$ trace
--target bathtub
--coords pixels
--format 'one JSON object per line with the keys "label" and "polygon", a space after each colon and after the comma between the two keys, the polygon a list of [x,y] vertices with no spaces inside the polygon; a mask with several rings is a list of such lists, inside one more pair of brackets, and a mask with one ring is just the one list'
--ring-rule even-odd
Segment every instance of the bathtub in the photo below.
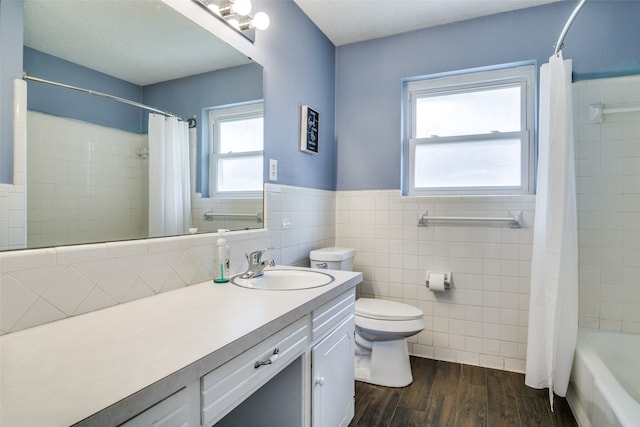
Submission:
{"label": "bathtub", "polygon": [[580,427],[601,427],[612,426],[635,427],[640,426],[640,335],[627,334],[589,329],[579,329],[577,345],[567,396],[567,400]]}

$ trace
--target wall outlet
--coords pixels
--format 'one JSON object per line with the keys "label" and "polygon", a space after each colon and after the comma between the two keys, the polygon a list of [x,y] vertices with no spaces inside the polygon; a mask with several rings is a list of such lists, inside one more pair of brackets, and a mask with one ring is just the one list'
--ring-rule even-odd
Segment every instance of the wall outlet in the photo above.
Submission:
{"label": "wall outlet", "polygon": [[272,181],[277,181],[277,177],[278,161],[274,159],[269,159],[269,180]]}

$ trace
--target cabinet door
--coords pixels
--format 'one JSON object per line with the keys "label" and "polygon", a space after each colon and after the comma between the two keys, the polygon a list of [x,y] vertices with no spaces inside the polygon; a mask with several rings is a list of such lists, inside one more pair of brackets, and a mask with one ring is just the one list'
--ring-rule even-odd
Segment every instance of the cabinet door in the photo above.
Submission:
{"label": "cabinet door", "polygon": [[355,385],[354,374],[354,316],[351,315],[323,340],[312,349],[312,427],[346,427],[354,416],[354,389]]}

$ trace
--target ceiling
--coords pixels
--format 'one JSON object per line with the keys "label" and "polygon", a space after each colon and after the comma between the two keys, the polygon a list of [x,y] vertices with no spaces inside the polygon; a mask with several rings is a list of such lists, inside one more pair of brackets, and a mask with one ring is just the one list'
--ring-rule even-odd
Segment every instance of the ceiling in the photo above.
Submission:
{"label": "ceiling", "polygon": [[25,0],[25,14],[24,45],[141,86],[248,63],[248,58],[165,4],[157,0]]}
{"label": "ceiling", "polygon": [[397,34],[413,30],[426,28],[503,12],[536,6],[563,0],[294,0],[304,12],[336,46]]}

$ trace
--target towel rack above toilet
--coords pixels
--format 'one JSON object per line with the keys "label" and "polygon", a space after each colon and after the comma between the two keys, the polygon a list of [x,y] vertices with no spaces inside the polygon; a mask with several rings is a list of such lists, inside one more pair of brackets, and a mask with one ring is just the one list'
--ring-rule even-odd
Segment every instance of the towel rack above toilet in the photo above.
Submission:
{"label": "towel rack above toilet", "polygon": [[523,218],[522,211],[509,211],[509,217],[489,217],[455,216],[429,216],[428,211],[421,215],[420,214],[418,225],[424,227],[428,226],[429,221],[463,222],[475,222],[479,221],[486,222],[508,222],[509,227],[514,228],[519,228],[523,226]]}

